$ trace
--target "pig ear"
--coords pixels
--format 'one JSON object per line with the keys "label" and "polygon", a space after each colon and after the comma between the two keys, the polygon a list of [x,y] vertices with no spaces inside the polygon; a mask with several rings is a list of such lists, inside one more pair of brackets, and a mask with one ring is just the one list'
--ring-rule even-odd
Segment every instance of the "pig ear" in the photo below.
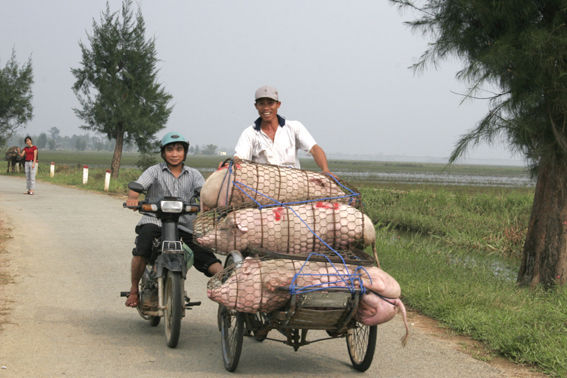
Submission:
{"label": "pig ear", "polygon": [[240,222],[236,221],[235,224],[236,228],[237,228],[242,232],[244,233],[248,231],[248,227]]}

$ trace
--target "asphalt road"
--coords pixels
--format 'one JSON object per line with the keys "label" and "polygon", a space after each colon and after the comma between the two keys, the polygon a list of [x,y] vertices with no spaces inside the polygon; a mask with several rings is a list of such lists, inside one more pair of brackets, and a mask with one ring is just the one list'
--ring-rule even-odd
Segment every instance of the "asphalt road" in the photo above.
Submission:
{"label": "asphalt road", "polygon": [[[35,196],[25,195],[25,180],[20,177],[0,176],[0,216],[11,228],[12,238],[6,243],[2,268],[12,276],[12,283],[0,287],[0,294],[6,319],[0,326],[0,377],[131,377],[226,376],[221,357],[220,338],[216,323],[216,304],[206,297],[207,278],[196,270],[191,270],[185,286],[192,300],[201,300],[204,304],[190,311],[183,320],[179,346],[173,349],[166,347],[162,324],[154,328],[139,317],[136,311],[125,307],[119,292],[129,288],[129,264],[138,214],[122,208],[123,198],[52,185],[42,182],[38,183]],[[372,367],[361,375],[374,377],[509,377],[510,372],[477,360],[457,350],[454,345],[422,331],[412,323],[410,338],[405,349],[399,344],[404,329],[399,316],[378,328],[378,342]],[[361,376],[359,372],[352,369],[344,339],[329,340],[302,347],[296,352],[290,347],[277,342],[267,340],[261,343],[245,337],[241,359],[235,374],[245,376]]]}

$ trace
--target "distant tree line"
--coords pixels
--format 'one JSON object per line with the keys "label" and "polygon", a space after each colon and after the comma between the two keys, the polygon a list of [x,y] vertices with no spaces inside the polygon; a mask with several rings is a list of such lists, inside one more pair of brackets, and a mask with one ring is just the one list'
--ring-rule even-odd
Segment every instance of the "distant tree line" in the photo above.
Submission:
{"label": "distant tree line", "polygon": [[[115,141],[109,139],[104,136],[91,135],[87,134],[82,135],[62,136],[58,127],[52,127],[47,133],[43,132],[38,135],[30,135],[35,145],[41,150],[63,150],[86,151],[113,151],[115,143]],[[25,135],[15,134],[8,139],[7,145],[23,146]],[[125,144],[125,151],[130,152],[137,152],[137,147],[133,144]]]}
{"label": "distant tree line", "polygon": [[[53,151],[57,150],[78,151],[113,151],[115,147],[115,140],[109,139],[105,136],[99,135],[90,135],[90,134],[66,136],[61,135],[60,130],[56,127],[51,127],[48,132],[44,132],[37,135],[30,135],[35,145],[41,150],[49,150]],[[219,154],[218,146],[213,144],[190,146],[189,153],[195,155],[214,155]],[[24,140],[26,135],[20,134],[15,134],[8,138],[7,142],[7,146],[24,146]],[[125,143],[124,148],[124,152],[140,152],[135,143]],[[157,146],[153,152],[158,153],[159,149]]]}

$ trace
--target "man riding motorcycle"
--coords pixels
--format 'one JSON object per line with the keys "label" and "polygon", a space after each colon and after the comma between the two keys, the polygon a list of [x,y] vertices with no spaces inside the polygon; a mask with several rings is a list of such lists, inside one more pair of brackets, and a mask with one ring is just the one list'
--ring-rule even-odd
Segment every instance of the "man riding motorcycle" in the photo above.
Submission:
{"label": "man riding motorcycle", "polygon": [[[181,197],[185,203],[194,203],[198,198],[204,179],[200,172],[184,164],[190,143],[179,133],[171,131],[162,138],[160,144],[161,156],[164,161],[150,167],[144,171],[136,181],[144,187],[147,201],[154,202],[166,196]],[[138,284],[143,273],[147,262],[151,256],[153,239],[161,235],[161,221],[150,215],[143,215],[135,229],[137,235],[131,263],[131,287],[125,305],[129,307],[136,307],[139,301]],[[223,269],[220,261],[213,254],[194,243],[192,238],[194,214],[185,214],[179,218],[179,232],[182,239],[194,252],[194,264],[195,268],[209,277],[215,274]],[[139,193],[129,189],[126,206],[138,206]]]}

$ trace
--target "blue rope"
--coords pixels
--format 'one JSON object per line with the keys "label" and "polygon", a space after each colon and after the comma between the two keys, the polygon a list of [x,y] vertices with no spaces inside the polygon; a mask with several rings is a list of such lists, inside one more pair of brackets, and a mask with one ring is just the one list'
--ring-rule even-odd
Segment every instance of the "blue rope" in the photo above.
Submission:
{"label": "blue rope", "polygon": [[[307,261],[301,267],[300,272],[296,273],[289,287],[290,294],[298,294],[325,290],[329,288],[342,288],[347,287],[352,294],[358,288],[361,292],[363,294],[367,293],[367,290],[364,286],[364,282],[361,273],[345,274],[340,274],[335,266],[328,259],[328,261],[338,273],[336,274],[326,274],[300,273]],[[325,283],[310,285],[299,287],[296,284],[296,281],[299,276],[322,276],[328,277],[330,282]],[[372,285],[372,279],[365,267],[357,266],[355,272],[363,270],[370,281]],[[330,280],[331,276],[338,276],[342,280],[332,281]],[[350,284],[346,282],[343,277],[348,277]],[[342,282],[345,285],[337,285]],[[369,291],[376,294],[373,290],[368,290]],[[345,269],[349,270],[345,264]],[[322,255],[326,258],[328,257]]]}
{"label": "blue rope", "polygon": [[228,204],[229,198],[230,178],[232,174],[232,172],[233,160],[231,159],[227,170],[228,174],[223,177],[223,181],[221,185],[221,189],[224,184],[224,183],[228,176],[229,179],[225,182],[227,182],[227,188],[226,193],[225,204]]}
{"label": "blue rope", "polygon": [[[310,200],[289,202],[281,202],[264,194],[249,186],[239,181],[235,180],[233,181],[233,185],[239,189],[243,193],[251,200],[260,208],[278,206],[290,205],[314,202],[338,199],[346,198],[350,198],[349,204],[352,203],[353,197],[360,196],[360,193],[356,193],[351,189],[347,187],[340,183],[336,177],[329,175],[330,178],[334,180],[336,184],[342,188],[351,193],[342,196],[328,197],[314,199]],[[244,187],[257,194],[258,194],[274,203],[270,204],[262,205],[257,201],[242,188]],[[229,178],[232,174],[233,170],[232,171],[233,161],[231,160],[228,168],[229,174]],[[226,202],[228,203],[228,188]]]}
{"label": "blue rope", "polygon": [[[347,274],[341,274],[331,260],[327,256],[315,253],[310,253],[300,268],[298,273],[295,274],[289,287],[290,294],[294,294],[310,292],[320,290],[324,290],[328,288],[341,287],[346,287],[353,293],[356,289],[353,277],[348,271],[348,266],[343,262]],[[323,256],[336,272],[336,274],[320,274],[300,273],[304,268],[312,256]],[[302,287],[297,287],[296,282],[300,275],[307,276],[328,276],[326,277],[336,276],[340,280]],[[338,283],[343,283],[343,286],[335,285]],[[336,284],[333,286],[330,284]],[[343,257],[338,254],[342,258]]]}
{"label": "blue rope", "polygon": [[253,189],[238,181],[233,181],[233,185],[237,188],[256,204],[259,207],[263,206],[262,205],[248,194],[247,192],[243,190],[242,186],[245,186],[258,194],[259,194],[267,198],[271,199],[270,197],[266,196],[259,192]]}
{"label": "blue rope", "polygon": [[[349,205],[352,201],[353,197],[360,196],[360,193],[356,193],[349,188],[340,183],[334,176],[329,175],[340,187],[351,193],[346,195],[333,197],[320,198],[309,200],[283,203],[272,198],[241,182],[234,180],[232,184],[243,193],[258,206],[259,209],[277,206],[285,207],[293,212],[293,213],[319,241],[340,258],[346,272],[345,274],[341,274],[328,256],[312,252],[308,256],[297,273],[295,274],[289,287],[290,294],[304,293],[332,288],[347,287],[351,293],[356,291],[357,285],[363,294],[365,291],[361,274],[359,273],[350,273],[347,265],[342,255],[328,244],[318,235],[309,226],[297,213],[290,205],[345,198],[350,198]],[[301,273],[312,256],[323,256],[336,272],[336,274],[319,274]],[[295,286],[299,275],[308,276],[324,276],[329,277],[329,282],[301,287]],[[262,205],[243,189],[243,187],[270,200],[273,204]],[[365,270],[367,276],[371,279],[365,268],[361,266],[356,266],[355,271]],[[228,167],[229,177],[232,175],[232,169],[233,163],[232,159]],[[337,281],[331,281],[330,277],[338,276]],[[228,186],[227,188],[227,204],[228,202]],[[343,286],[338,285],[341,282]]]}
{"label": "blue rope", "polygon": [[[308,203],[313,202],[318,202],[332,200],[346,198],[351,198],[356,196],[360,196],[360,193],[347,194],[347,195],[331,197],[325,197],[308,200],[301,201],[281,202],[264,194],[245,184],[239,181],[233,181],[233,185],[239,189],[243,193],[259,207],[257,208],[262,208],[278,206],[282,206],[300,204]],[[261,203],[257,201],[249,194],[243,188],[249,189],[252,193],[253,192],[273,202],[272,204],[266,204],[262,205]]]}

